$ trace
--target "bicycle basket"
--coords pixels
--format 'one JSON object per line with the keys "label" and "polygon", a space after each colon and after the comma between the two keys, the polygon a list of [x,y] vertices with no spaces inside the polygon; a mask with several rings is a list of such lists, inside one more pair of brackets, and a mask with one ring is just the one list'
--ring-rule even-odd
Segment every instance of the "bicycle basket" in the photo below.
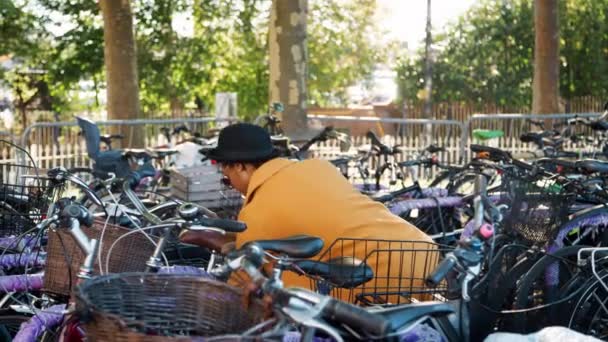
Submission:
{"label": "bicycle basket", "polygon": [[5,236],[18,235],[33,228],[45,215],[52,200],[53,192],[54,188],[50,180],[46,179],[46,172],[34,167],[22,165],[6,163],[0,163],[0,236]]}
{"label": "bicycle basket", "polygon": [[[328,261],[339,259],[350,258],[355,263],[359,261],[370,267],[373,273],[372,279],[354,288],[343,288],[338,284],[320,279],[313,279],[311,288],[322,293],[329,294],[342,300],[361,305],[393,305],[409,303],[427,300],[444,300],[447,287],[445,283],[435,288],[428,288],[424,285],[426,276],[432,272],[445,253],[452,249],[449,247],[422,241],[411,241],[341,238],[334,241],[321,256],[319,260]],[[354,283],[358,279],[351,279]]]}
{"label": "bicycle basket", "polygon": [[545,243],[553,240],[556,236],[561,225],[567,221],[569,208],[575,200],[575,196],[567,191],[564,187],[549,179],[506,177],[504,185],[507,191],[502,194],[501,202],[508,204],[510,208],[502,223],[503,231],[508,232],[516,232],[528,243]]}
{"label": "bicycle basket", "polygon": [[[43,291],[52,295],[66,296],[70,294],[72,288],[76,285],[78,272],[83,263],[85,256],[78,244],[68,232],[50,230],[48,236],[47,255]],[[107,270],[108,273],[134,272],[145,270],[146,262],[153,253],[155,246],[148,238],[141,233],[134,233],[123,238],[115,244],[111,252]],[[99,255],[103,268],[104,274],[106,271],[106,260],[108,252],[114,243],[122,236],[132,230],[116,225],[108,224],[104,231],[105,221],[101,220],[96,220],[91,228],[83,228],[84,233],[90,238],[94,238],[100,241]],[[99,274],[100,269],[99,258],[96,258],[94,269],[95,274]]]}
{"label": "bicycle basket", "polygon": [[242,333],[263,320],[264,314],[262,302],[252,299],[246,308],[242,290],[218,281],[193,276],[165,274],[137,273],[126,273],[98,277],[86,281],[76,289],[76,303],[77,311],[84,324],[87,338],[93,341],[200,341],[202,336],[212,336]]}

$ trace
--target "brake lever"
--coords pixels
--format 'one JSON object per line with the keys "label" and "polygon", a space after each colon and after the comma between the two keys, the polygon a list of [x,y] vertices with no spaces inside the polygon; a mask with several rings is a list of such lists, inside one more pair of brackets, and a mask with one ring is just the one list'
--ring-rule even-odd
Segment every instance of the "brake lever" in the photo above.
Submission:
{"label": "brake lever", "polygon": [[324,307],[331,301],[330,297],[324,297],[314,303],[309,296],[302,296],[303,293],[296,291],[288,290],[293,296],[289,298],[289,301],[299,301],[303,303],[300,305],[292,305],[286,305],[278,309],[293,321],[309,328],[318,329],[326,333],[336,341],[339,342],[343,342],[343,339],[335,329],[323,321],[321,317]]}
{"label": "brake lever", "polygon": [[227,234],[225,233],[227,232],[219,228],[203,226],[201,225],[191,225],[186,227],[185,228],[185,229],[195,231],[210,231],[217,232],[223,235]]}
{"label": "brake lever", "polygon": [[97,205],[101,207],[105,207],[103,203],[96,194],[92,191],[91,190],[86,183],[85,183],[80,179],[72,174],[66,173],[66,179],[80,187],[87,195],[87,196],[91,200]]}

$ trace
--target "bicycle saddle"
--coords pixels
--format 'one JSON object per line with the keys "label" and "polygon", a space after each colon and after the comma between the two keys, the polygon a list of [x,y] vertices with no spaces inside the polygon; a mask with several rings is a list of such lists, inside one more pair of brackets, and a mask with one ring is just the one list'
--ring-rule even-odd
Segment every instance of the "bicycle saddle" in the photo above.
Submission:
{"label": "bicycle saddle", "polygon": [[535,163],[535,164],[545,166],[558,166],[564,169],[569,170],[573,170],[577,169],[576,162],[568,160],[561,159],[555,158],[539,158]]}
{"label": "bicycle saddle", "polygon": [[174,155],[179,153],[179,150],[175,149],[167,148],[154,148],[156,149],[148,150],[148,152],[152,158],[157,159],[163,159],[168,156]]}
{"label": "bicycle saddle", "polygon": [[264,240],[256,240],[251,243],[255,243],[265,250],[281,254],[285,254],[293,258],[309,258],[318,254],[322,249],[324,245],[323,240],[317,237],[306,235],[296,235],[282,239]]}
{"label": "bicycle saddle", "polygon": [[586,160],[582,160],[575,162],[576,167],[584,171],[592,173],[596,172],[601,173],[608,173],[608,162],[591,159],[584,159]]}
{"label": "bicycle saddle", "polygon": [[308,260],[297,261],[295,265],[308,275],[317,276],[329,282],[333,285],[342,288],[353,288],[361,285],[373,279],[373,270],[366,264],[357,259],[351,258],[336,258],[327,262]]}
{"label": "bicycle saddle", "polygon": [[123,139],[124,137],[125,136],[121,134],[117,134],[109,135],[111,134],[100,135],[100,141],[103,142],[108,145],[111,145],[111,142],[116,139]]}
{"label": "bicycle saddle", "polygon": [[133,149],[123,149],[122,151],[122,155],[127,158],[131,158],[140,159],[147,160],[145,161],[152,159],[152,156],[147,150],[143,149],[131,148]]}

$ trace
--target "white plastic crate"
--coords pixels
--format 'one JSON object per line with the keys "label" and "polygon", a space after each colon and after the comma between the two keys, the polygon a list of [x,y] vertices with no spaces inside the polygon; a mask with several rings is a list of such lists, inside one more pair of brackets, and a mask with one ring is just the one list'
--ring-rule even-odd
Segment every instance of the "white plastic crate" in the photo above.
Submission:
{"label": "white plastic crate", "polygon": [[221,183],[222,175],[218,167],[214,165],[208,165],[206,166],[200,166],[178,169],[171,171],[172,194],[179,199],[200,204],[208,208],[239,207],[242,203],[242,195],[237,191],[227,187]]}

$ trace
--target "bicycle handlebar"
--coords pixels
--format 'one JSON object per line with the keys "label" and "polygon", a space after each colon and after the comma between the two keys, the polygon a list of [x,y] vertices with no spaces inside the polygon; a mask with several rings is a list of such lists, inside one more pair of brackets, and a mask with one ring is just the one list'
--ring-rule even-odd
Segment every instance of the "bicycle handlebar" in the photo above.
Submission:
{"label": "bicycle handlebar", "polygon": [[88,198],[97,205],[101,207],[105,210],[105,206],[99,197],[89,187],[85,182],[76,176],[68,172],[65,168],[61,167],[50,169],[47,173],[48,177],[54,181],[63,182],[68,181],[76,185],[79,189],[83,191]]}
{"label": "bicycle handlebar", "polygon": [[391,150],[387,145],[383,144],[375,133],[371,131],[366,132],[366,137],[370,139],[372,145],[377,147],[380,148],[380,153],[385,154],[389,154]]}
{"label": "bicycle handlebar", "polygon": [[216,218],[209,218],[199,217],[197,220],[197,224],[206,227],[218,228],[223,230],[227,232],[239,233],[244,231],[247,229],[247,225],[243,222],[233,220]]}
{"label": "bicycle handlebar", "polygon": [[[239,251],[233,253],[233,259],[226,264],[237,261],[238,265],[231,266],[243,269],[250,277],[254,283],[261,285],[264,292],[272,297],[275,307],[287,314],[294,320],[305,325],[319,316],[324,319],[347,325],[355,329],[360,330],[377,337],[383,337],[389,334],[392,330],[391,322],[385,318],[348,303],[304,289],[283,289],[281,283],[265,277],[259,270],[260,262],[264,252],[256,243],[249,243]],[[331,326],[327,326],[327,332],[331,335],[337,335]],[[289,315],[290,310],[297,306],[298,315]],[[305,305],[310,308],[302,307]]]}
{"label": "bicycle handlebar", "polygon": [[388,335],[392,330],[391,322],[382,317],[382,316],[371,313],[361,308],[345,302],[340,301],[331,297],[320,313],[323,317],[337,322],[342,323],[354,328],[360,329],[374,336],[380,336],[382,337]]}
{"label": "bicycle handlebar", "polygon": [[445,257],[440,263],[433,271],[425,280],[426,285],[433,288],[438,286],[451,270],[453,270],[457,263],[457,259],[453,253],[448,253]]}

